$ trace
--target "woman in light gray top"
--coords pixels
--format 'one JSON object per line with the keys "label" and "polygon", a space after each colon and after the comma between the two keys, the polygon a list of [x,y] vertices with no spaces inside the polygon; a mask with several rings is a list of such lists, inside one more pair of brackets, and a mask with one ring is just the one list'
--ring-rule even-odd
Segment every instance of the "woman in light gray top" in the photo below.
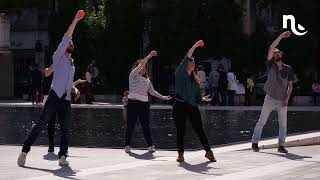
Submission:
{"label": "woman in light gray top", "polygon": [[142,60],[139,60],[134,63],[132,70],[129,76],[129,91],[127,109],[127,125],[125,135],[125,152],[130,154],[130,144],[132,136],[135,126],[138,117],[143,130],[144,136],[147,143],[149,152],[153,152],[155,151],[152,140],[151,135],[149,124],[149,110],[150,106],[148,98],[148,93],[158,98],[165,100],[169,100],[172,98],[169,96],[164,96],[154,90],[153,86],[147,74],[147,66],[146,68],[147,63],[152,57],[157,56],[157,51],[152,51],[147,57]]}

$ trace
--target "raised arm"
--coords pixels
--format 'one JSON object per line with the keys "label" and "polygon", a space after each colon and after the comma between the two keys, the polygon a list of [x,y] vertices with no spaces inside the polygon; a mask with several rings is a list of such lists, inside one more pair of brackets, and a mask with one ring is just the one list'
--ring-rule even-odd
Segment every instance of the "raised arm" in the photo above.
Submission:
{"label": "raised arm", "polygon": [[73,33],[76,26],[79,21],[84,18],[84,12],[83,10],[79,10],[76,15],[73,21],[69,27],[66,33],[64,34],[70,38],[72,38]]}
{"label": "raised arm", "polygon": [[204,44],[203,40],[200,40],[196,42],[187,53],[187,54],[182,61],[177,69],[176,74],[184,73],[186,70],[186,68],[188,64],[191,59],[194,52],[196,48],[201,47],[205,46],[204,45]]}
{"label": "raised arm", "polygon": [[191,58],[196,48],[201,47],[205,46],[204,45],[204,41],[202,40],[200,40],[196,42],[188,52],[187,55],[190,59]]}
{"label": "raised arm", "polygon": [[[64,54],[69,43],[71,41],[74,30],[78,22],[82,19],[83,19],[83,10],[79,10],[76,15],[68,29],[65,34],[61,42],[58,46],[58,47],[53,56],[60,56],[64,55]],[[55,58],[54,59],[55,61]]]}
{"label": "raised arm", "polygon": [[267,56],[268,61],[272,60],[273,56],[273,53],[275,49],[283,38],[287,38],[291,36],[291,32],[289,31],[285,31],[287,32],[282,33],[271,45],[268,52],[268,58]]}
{"label": "raised arm", "polygon": [[130,74],[130,76],[133,76],[139,74],[139,73],[146,65],[151,58],[157,56],[157,51],[151,51],[149,55],[147,56],[142,60],[141,61],[139,65],[134,69],[132,71]]}

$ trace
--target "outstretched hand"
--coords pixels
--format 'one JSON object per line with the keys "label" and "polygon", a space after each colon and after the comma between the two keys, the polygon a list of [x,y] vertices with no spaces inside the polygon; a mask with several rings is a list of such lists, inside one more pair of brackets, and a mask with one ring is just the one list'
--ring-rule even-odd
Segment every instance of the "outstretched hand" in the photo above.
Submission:
{"label": "outstretched hand", "polygon": [[163,96],[163,99],[167,101],[171,100],[173,98],[170,96]]}
{"label": "outstretched hand", "polygon": [[149,57],[156,57],[158,55],[157,51],[153,50],[154,51],[151,51],[149,55],[151,56]]}
{"label": "outstretched hand", "polygon": [[78,99],[79,99],[81,94],[80,93],[76,88],[75,93],[75,98],[74,98],[76,102]]}
{"label": "outstretched hand", "polygon": [[197,47],[204,47],[204,45],[205,45],[203,40],[200,40],[196,42],[195,45]]}
{"label": "outstretched hand", "polygon": [[287,32],[282,33],[282,36],[285,38],[289,38],[291,36],[291,32],[289,31],[285,31]]}
{"label": "outstretched hand", "polygon": [[84,10],[79,10],[76,15],[75,18],[78,22],[79,21],[81,20],[85,17],[85,13]]}
{"label": "outstretched hand", "polygon": [[209,95],[202,97],[202,101],[207,102],[211,102],[212,98],[208,98],[211,96]]}

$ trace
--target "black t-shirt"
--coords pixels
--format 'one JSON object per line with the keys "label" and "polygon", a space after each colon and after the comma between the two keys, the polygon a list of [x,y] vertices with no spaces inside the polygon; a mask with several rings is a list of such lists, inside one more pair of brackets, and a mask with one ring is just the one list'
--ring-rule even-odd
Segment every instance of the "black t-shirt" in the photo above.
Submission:
{"label": "black t-shirt", "polygon": [[41,85],[42,81],[42,73],[39,69],[35,69],[31,71],[32,86],[33,85],[37,85],[37,86]]}
{"label": "black t-shirt", "polygon": [[227,89],[228,83],[227,77],[227,73],[223,71],[219,71],[220,76],[219,77],[218,85],[220,89],[225,90]]}

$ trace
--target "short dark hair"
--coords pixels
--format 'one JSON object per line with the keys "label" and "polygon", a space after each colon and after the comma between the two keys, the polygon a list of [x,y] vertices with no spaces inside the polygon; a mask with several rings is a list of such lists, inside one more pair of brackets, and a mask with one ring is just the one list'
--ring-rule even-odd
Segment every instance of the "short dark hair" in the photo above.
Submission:
{"label": "short dark hair", "polygon": [[223,64],[219,64],[217,69],[219,70],[220,69],[224,70],[224,68]]}

